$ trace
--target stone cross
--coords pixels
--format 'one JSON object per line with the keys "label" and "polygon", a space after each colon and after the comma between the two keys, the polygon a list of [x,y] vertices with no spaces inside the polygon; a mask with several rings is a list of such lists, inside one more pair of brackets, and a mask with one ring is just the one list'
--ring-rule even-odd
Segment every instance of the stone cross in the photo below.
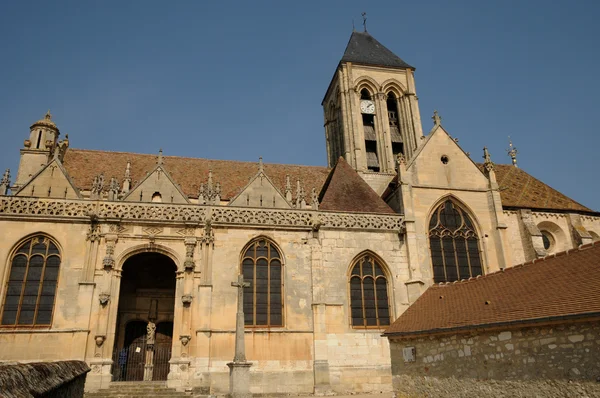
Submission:
{"label": "stone cross", "polygon": [[232,282],[231,286],[238,288],[237,310],[236,325],[236,333],[235,348],[234,363],[246,362],[245,352],[244,329],[243,295],[243,289],[250,286],[250,282],[244,282],[244,277],[240,274],[238,278],[237,282]]}

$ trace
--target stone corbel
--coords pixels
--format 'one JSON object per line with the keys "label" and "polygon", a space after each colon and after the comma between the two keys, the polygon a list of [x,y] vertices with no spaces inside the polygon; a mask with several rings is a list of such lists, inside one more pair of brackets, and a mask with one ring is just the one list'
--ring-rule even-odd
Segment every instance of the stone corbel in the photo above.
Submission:
{"label": "stone corbel", "polygon": [[104,307],[109,302],[110,298],[110,294],[106,293],[102,293],[100,294],[99,295],[99,300],[100,304]]}
{"label": "stone corbel", "polygon": [[194,250],[196,246],[197,241],[195,237],[190,237],[185,239],[184,243],[186,248],[186,257],[184,263],[184,267],[186,271],[191,271],[193,270],[195,266],[194,258]]}
{"label": "stone corbel", "polygon": [[187,346],[187,345],[191,339],[191,336],[189,335],[180,335],[179,339],[181,342],[183,346]]}
{"label": "stone corbel", "polygon": [[106,242],[106,254],[103,260],[103,266],[105,270],[109,270],[115,267],[115,263],[114,256],[114,252],[118,236],[115,234],[108,234],[105,236]]}
{"label": "stone corbel", "polygon": [[106,339],[106,336],[102,335],[96,335],[95,338],[95,342],[98,347],[101,347]]}
{"label": "stone corbel", "polygon": [[187,294],[182,296],[182,302],[184,306],[188,306],[192,303],[193,297],[192,295]]}

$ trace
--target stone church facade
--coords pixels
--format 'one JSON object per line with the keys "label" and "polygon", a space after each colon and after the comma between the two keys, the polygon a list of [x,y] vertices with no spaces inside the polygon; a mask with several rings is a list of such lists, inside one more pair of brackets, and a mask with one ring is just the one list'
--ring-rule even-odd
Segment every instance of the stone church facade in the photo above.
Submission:
{"label": "stone church facade", "polygon": [[495,165],[485,149],[483,164],[475,163],[441,125],[441,119],[435,114],[433,128],[424,136],[414,82],[414,69],[365,32],[354,32],[323,99],[328,167],[239,162],[113,152],[69,148],[68,135],[63,140],[50,114],[31,125],[14,182],[7,170],[0,184],[0,229],[4,234],[0,247],[0,361],[26,361],[82,359],[92,367],[85,387],[89,390],[106,389],[112,381],[165,380],[172,387],[217,393],[228,392],[228,363],[233,359],[237,292],[231,284],[241,273],[250,284],[244,292],[246,358],[251,362],[251,391],[255,393],[310,393],[392,391],[389,343],[381,334],[431,284],[467,279],[597,240],[600,234],[600,214],[557,192],[514,165]]}

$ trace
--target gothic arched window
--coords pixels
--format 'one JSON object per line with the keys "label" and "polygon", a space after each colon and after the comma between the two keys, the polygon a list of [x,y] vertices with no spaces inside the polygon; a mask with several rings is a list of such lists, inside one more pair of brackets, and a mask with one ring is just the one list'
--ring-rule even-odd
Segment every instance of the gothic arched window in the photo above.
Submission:
{"label": "gothic arched window", "polygon": [[480,255],[478,235],[468,214],[451,200],[445,200],[434,212],[429,223],[429,238],[433,269],[434,283],[449,282],[477,276],[482,274],[482,265]]}
{"label": "gothic arched window", "polygon": [[387,285],[387,279],[381,265],[373,256],[367,253],[361,256],[356,260],[351,269],[350,282],[350,290],[351,322],[353,327],[378,327],[390,325],[390,318],[389,303]]}
{"label": "gothic arched window", "polygon": [[246,326],[283,326],[283,307],[282,292],[283,288],[282,269],[282,261],[281,256],[274,244],[265,238],[258,238],[250,243],[244,250],[242,261],[242,271],[245,281],[250,283],[249,287],[244,288],[244,314]]}
{"label": "gothic arched window", "polygon": [[55,243],[47,237],[42,235],[37,235],[27,240],[21,244],[12,257],[10,271],[6,287],[6,293],[3,304],[1,325],[32,326],[49,326],[51,323],[56,291],[59,269],[61,261],[60,253]]}

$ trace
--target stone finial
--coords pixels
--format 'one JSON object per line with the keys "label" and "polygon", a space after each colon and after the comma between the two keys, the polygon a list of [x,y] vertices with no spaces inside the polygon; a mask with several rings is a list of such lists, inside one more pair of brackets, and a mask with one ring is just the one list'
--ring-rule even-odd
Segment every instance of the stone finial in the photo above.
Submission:
{"label": "stone finial", "polygon": [[286,180],[285,197],[287,201],[291,203],[292,201],[292,191],[290,177],[289,175],[286,175]]}
{"label": "stone finial", "polygon": [[434,110],[434,114],[433,114],[432,118],[434,122],[434,126],[441,126],[441,119],[442,119],[440,115],[439,115],[437,110]]}
{"label": "stone finial", "polygon": [[306,206],[305,191],[303,187],[301,187],[299,196],[300,202],[300,208],[305,208]]}
{"label": "stone finial", "polygon": [[131,162],[129,161],[128,160],[125,172],[123,184],[122,189],[122,193],[124,194],[128,193],[131,187]]}
{"label": "stone finial", "polygon": [[212,170],[209,170],[208,176],[207,183],[201,183],[199,192],[198,199],[199,204],[220,204],[221,196],[221,185],[217,181],[216,185],[213,181],[213,177]]}
{"label": "stone finial", "polygon": [[296,208],[300,208],[301,192],[301,188],[300,181],[301,180],[297,179],[296,184],[296,201],[295,206]]}
{"label": "stone finial", "polygon": [[2,179],[1,181],[0,179],[0,195],[7,195],[8,190],[10,186],[10,169],[7,168],[4,173]]}
{"label": "stone finial", "polygon": [[516,147],[514,147],[509,135],[509,149],[506,150],[508,155],[511,159],[514,167],[518,167],[517,164],[517,154],[518,152]]}
{"label": "stone finial", "polygon": [[157,160],[157,164],[162,165],[163,163],[163,152],[162,148],[160,149],[159,150],[158,158]]}
{"label": "stone finial", "polygon": [[118,181],[115,177],[111,177],[111,179],[109,185],[109,200],[113,201],[118,199],[119,189],[120,189]]}
{"label": "stone finial", "polygon": [[104,175],[101,173],[94,178],[93,184],[92,186],[90,198],[93,199],[99,199],[101,196],[103,190],[104,184]]}
{"label": "stone finial", "polygon": [[44,118],[46,118],[44,119],[50,121],[52,120],[52,116],[49,109],[48,110],[46,113]]}
{"label": "stone finial", "polygon": [[489,172],[489,171],[493,170],[494,166],[493,162],[491,161],[491,157],[487,148],[488,147],[484,147],[483,149],[484,153],[483,157],[484,161],[484,165],[485,169]]}
{"label": "stone finial", "polygon": [[259,172],[264,173],[264,170],[263,159],[261,155],[259,158]]}
{"label": "stone finial", "polygon": [[205,187],[204,183],[201,183],[199,190],[198,198],[199,204],[205,204],[205,197],[206,193],[205,191]]}
{"label": "stone finial", "polygon": [[311,195],[311,206],[313,210],[318,210],[319,205],[318,196],[318,195],[315,188],[312,188]]}

